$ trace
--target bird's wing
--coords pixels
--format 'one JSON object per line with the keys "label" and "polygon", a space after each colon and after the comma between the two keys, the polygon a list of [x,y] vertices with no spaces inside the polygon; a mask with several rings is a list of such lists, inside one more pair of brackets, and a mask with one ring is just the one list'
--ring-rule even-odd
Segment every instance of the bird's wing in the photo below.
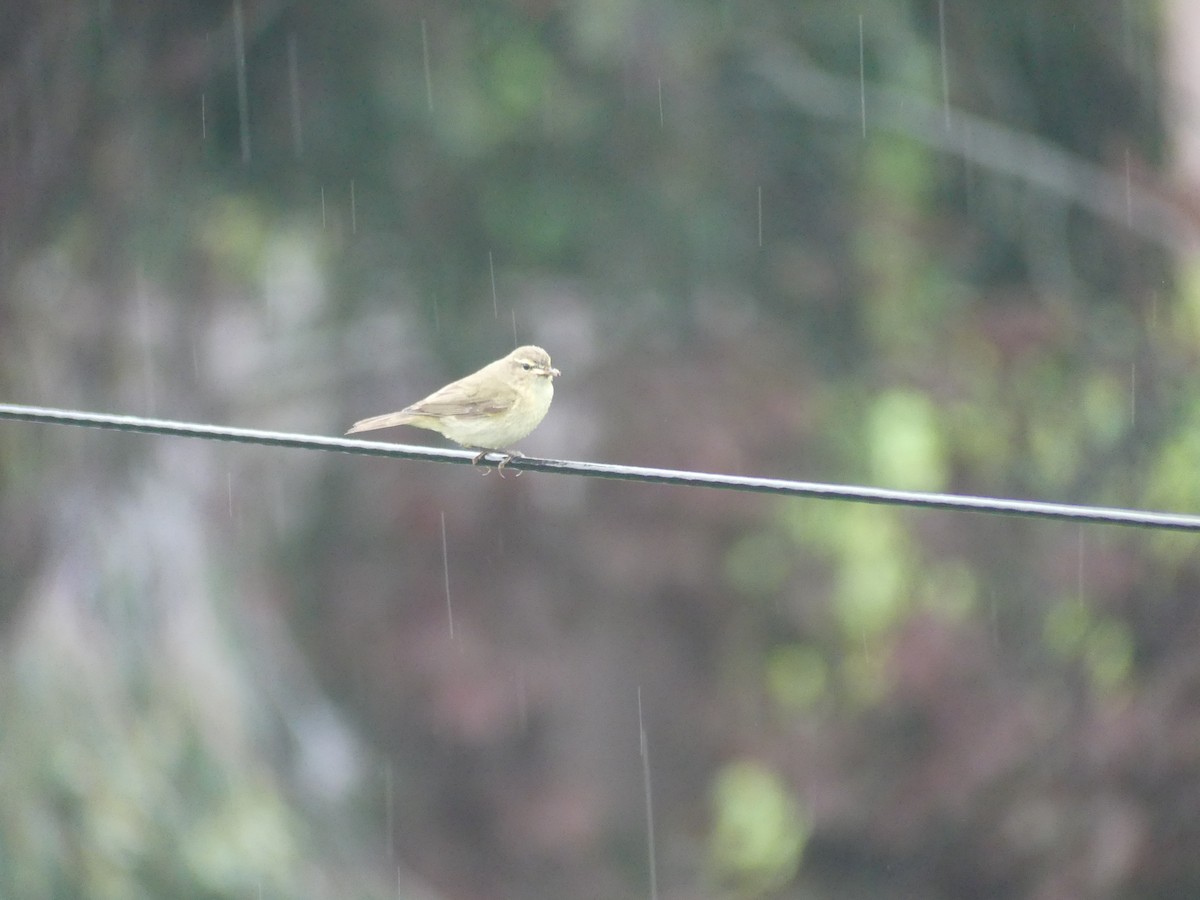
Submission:
{"label": "bird's wing", "polygon": [[444,387],[428,397],[406,408],[405,413],[437,417],[463,417],[495,415],[511,409],[518,395],[507,383],[494,381],[487,391],[482,390],[483,384],[472,376]]}

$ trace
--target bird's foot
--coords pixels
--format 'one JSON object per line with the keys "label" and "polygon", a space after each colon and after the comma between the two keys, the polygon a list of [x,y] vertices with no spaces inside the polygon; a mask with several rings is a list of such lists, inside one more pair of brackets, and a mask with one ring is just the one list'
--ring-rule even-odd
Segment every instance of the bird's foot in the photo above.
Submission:
{"label": "bird's foot", "polygon": [[[472,460],[472,466],[476,465],[485,460],[488,455],[494,453],[500,457],[496,470],[499,474],[501,478],[505,477],[504,472],[505,466],[512,460],[516,458],[523,458],[524,454],[519,451],[502,451],[489,449],[480,451]],[[484,468],[483,475],[486,476],[491,469]],[[515,470],[515,476],[518,477],[522,474],[520,470]]]}
{"label": "bird's foot", "polygon": [[[497,470],[501,477],[504,477],[504,467],[515,458],[523,458],[524,454],[518,451],[506,451],[504,456],[498,464]],[[515,477],[519,477],[523,473],[519,469],[515,471]]]}

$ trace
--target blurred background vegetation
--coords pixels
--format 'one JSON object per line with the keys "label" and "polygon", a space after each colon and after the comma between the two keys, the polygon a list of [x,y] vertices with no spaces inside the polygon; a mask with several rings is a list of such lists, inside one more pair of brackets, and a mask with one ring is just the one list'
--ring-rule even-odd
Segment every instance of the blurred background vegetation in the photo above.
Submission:
{"label": "blurred background vegetation", "polygon": [[[378,2],[12,3],[0,10],[0,393],[5,401],[327,434],[410,401],[527,341],[545,345],[563,373],[550,417],[522,449],[535,455],[1195,512],[1200,506],[1198,127],[1200,8],[1186,0],[878,0]],[[502,480],[459,468],[0,422],[0,896],[28,898],[625,897],[1176,898],[1200,891],[1200,558],[1194,536],[526,475]],[[654,865],[650,866],[643,740],[653,801]]]}

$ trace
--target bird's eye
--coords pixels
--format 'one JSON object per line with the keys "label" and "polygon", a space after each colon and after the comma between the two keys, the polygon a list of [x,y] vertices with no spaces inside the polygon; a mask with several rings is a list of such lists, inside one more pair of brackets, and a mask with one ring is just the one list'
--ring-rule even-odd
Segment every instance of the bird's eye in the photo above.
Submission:
{"label": "bird's eye", "polygon": [[523,370],[528,371],[533,370],[533,365],[527,362],[521,364]]}

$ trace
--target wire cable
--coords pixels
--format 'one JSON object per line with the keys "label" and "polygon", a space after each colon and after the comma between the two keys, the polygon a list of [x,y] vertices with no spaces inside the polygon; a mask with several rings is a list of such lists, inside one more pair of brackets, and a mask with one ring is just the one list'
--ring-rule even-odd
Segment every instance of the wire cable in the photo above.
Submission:
{"label": "wire cable", "polygon": [[[526,457],[516,457],[506,464],[507,469],[651,483],[713,488],[797,497],[953,511],[963,511],[1098,524],[1200,532],[1200,516],[1196,515],[1002,498],[900,490],[634,466]],[[477,455],[469,450],[435,448],[352,439],[268,431],[130,416],[0,404],[0,419],[59,425],[70,425],[149,434],[390,458],[421,460],[466,465]],[[492,454],[487,459],[500,459],[502,454]]]}

